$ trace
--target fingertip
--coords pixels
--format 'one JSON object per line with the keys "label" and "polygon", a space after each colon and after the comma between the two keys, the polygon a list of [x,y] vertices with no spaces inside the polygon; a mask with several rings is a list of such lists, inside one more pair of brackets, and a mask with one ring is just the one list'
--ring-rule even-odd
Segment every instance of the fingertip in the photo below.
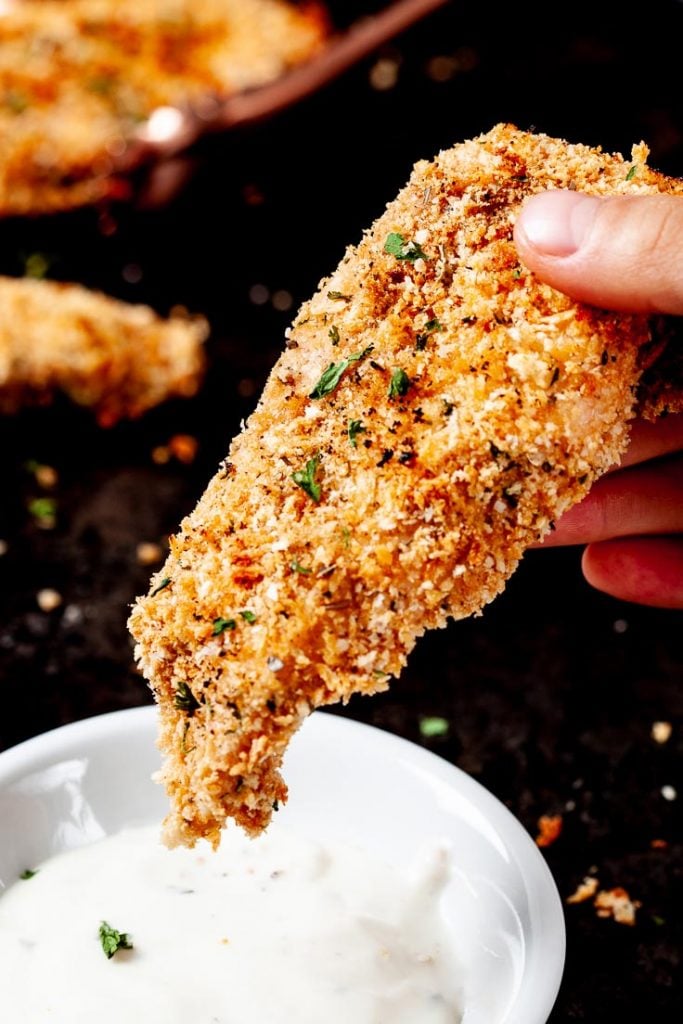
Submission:
{"label": "fingertip", "polygon": [[614,195],[595,196],[573,191],[548,191],[530,197],[520,211],[513,232],[521,261],[543,281],[579,301],[601,308],[634,313],[683,315],[683,196],[662,194]]}
{"label": "fingertip", "polygon": [[660,537],[656,538],[630,538],[606,541],[590,544],[583,553],[582,568],[586,580],[597,589],[617,598],[634,603],[669,609],[683,609],[683,538]]}
{"label": "fingertip", "polygon": [[539,193],[531,197],[523,206],[515,226],[515,240],[520,248],[529,256],[541,258],[565,258],[574,254],[582,247],[594,220],[600,200],[580,192],[565,190]]}

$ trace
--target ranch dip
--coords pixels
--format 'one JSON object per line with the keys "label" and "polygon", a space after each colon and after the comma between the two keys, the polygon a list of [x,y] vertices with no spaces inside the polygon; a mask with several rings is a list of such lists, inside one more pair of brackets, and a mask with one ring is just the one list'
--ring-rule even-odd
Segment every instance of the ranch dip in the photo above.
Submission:
{"label": "ranch dip", "polygon": [[[250,841],[237,828],[226,832],[215,854],[208,845],[170,851],[159,845],[157,826],[133,828],[44,862],[33,875],[16,881],[0,899],[0,1021],[22,1024],[113,1024],[144,1019],[145,1024],[363,1024],[457,1024],[461,1021],[458,970],[439,911],[440,897],[449,874],[446,850],[432,850],[409,874],[344,844],[325,845],[273,825],[265,836]],[[125,939],[108,959],[99,932],[102,924]]]}

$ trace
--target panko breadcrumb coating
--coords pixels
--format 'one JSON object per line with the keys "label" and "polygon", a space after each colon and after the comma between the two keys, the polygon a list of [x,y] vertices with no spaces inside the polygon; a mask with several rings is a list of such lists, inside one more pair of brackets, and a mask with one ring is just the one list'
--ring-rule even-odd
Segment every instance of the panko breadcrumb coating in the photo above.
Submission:
{"label": "panko breadcrumb coating", "polygon": [[101,426],[110,426],[122,418],[134,418],[171,396],[191,396],[197,391],[204,368],[203,344],[209,329],[203,318],[176,316],[164,321],[146,306],[127,304],[77,285],[25,278],[19,279],[0,277],[0,413],[13,413],[24,405],[48,403],[59,390],[77,404],[93,408]]}
{"label": "panko breadcrumb coating", "polygon": [[67,209],[121,194],[121,184],[111,174],[151,115],[162,107],[192,108],[209,117],[220,99],[272,81],[319,50],[324,32],[319,6],[298,7],[280,0],[23,0],[0,15],[0,215],[36,213]]}
{"label": "panko breadcrumb coating", "polygon": [[546,188],[578,188],[598,194],[683,190],[683,183],[667,180],[645,167],[646,147],[635,147],[632,160],[499,125],[488,134],[443,152],[432,162],[418,163],[406,188],[300,310],[258,406],[193,513],[185,519],[148,596],[138,600],[130,620],[140,666],[153,688],[160,707],[163,779],[172,800],[164,836],[169,845],[194,843],[201,835],[216,843],[228,817],[253,834],[264,828],[287,790],[278,770],[288,741],[314,707],[385,689],[425,630],[477,612],[500,592],[526,548],[544,536],[562,512],[585,495],[595,478],[615,462],[627,443],[643,351],[649,356],[652,326],[646,317],[602,312],[576,303],[542,283],[519,264],[512,240],[513,224],[524,198]]}

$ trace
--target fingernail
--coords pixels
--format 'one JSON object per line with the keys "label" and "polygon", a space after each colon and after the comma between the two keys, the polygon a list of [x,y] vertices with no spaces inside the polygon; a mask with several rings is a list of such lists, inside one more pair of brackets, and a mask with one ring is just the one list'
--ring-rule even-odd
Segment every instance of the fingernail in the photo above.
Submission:
{"label": "fingernail", "polygon": [[554,191],[537,194],[525,204],[519,218],[518,227],[527,243],[543,255],[557,257],[567,257],[578,251],[588,236],[600,202],[599,198],[572,191]]}

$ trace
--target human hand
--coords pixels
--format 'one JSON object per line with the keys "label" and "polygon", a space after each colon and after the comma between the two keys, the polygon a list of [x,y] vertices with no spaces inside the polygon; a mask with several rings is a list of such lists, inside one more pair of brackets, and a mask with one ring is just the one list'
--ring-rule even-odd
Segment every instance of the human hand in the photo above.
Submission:
{"label": "human hand", "polygon": [[[621,196],[600,198],[566,191],[541,193],[527,202],[515,226],[515,240],[521,260],[545,282],[578,300],[603,308],[638,313],[683,315],[683,197],[666,196]],[[556,529],[545,542],[546,546],[585,544],[582,566],[585,577],[595,587],[622,599],[660,607],[683,608],[683,414],[668,416],[655,423],[635,422],[629,447],[618,466],[596,483],[587,497],[559,520]]]}

